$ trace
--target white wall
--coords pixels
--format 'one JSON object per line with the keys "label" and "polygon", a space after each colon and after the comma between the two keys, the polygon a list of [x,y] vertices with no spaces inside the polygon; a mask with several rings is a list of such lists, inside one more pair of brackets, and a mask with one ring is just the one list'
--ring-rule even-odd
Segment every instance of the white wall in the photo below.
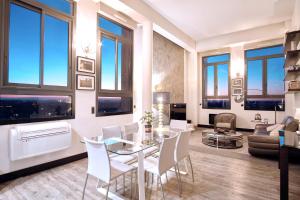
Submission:
{"label": "white wall", "polygon": [[[95,136],[101,134],[101,127],[117,124],[121,125],[129,123],[133,120],[133,114],[116,116],[100,117],[95,117],[95,114],[91,114],[91,107],[95,105],[95,91],[76,91],[75,108],[76,118],[72,120],[67,120],[72,126],[73,135],[71,147],[65,150],[45,155],[13,162],[10,161],[8,147],[9,129],[16,125],[10,125],[0,126],[0,174],[6,173],[25,168],[47,162],[70,156],[85,152],[84,145],[80,143],[80,136]],[[99,6],[91,0],[78,1],[77,13],[76,38],[77,55],[84,56],[82,52],[82,47],[88,44],[92,45],[95,50],[96,46],[96,27],[97,13]],[[96,57],[96,52],[94,52],[90,55],[91,59]]]}
{"label": "white wall", "polygon": [[[256,113],[260,113],[263,119],[266,118],[268,119],[270,123],[274,123],[275,119],[274,111],[252,111],[244,110],[243,106],[244,102],[240,103],[236,103],[233,97],[231,97],[231,110],[207,109],[203,109],[202,106],[198,106],[199,110],[199,119],[198,123],[201,124],[208,125],[209,123],[208,118],[210,114],[217,114],[223,112],[229,112],[237,114],[237,128],[254,128],[254,124],[250,122],[253,120]],[[231,75],[233,79],[237,72],[244,76],[244,50],[249,48],[249,46],[237,45],[230,48],[226,48],[222,50],[218,51],[218,53],[230,53],[231,57],[230,61],[231,71]],[[200,53],[198,58],[199,74],[199,88],[202,88],[202,56],[214,55],[214,51]],[[282,39],[278,40],[275,40],[264,43],[260,43],[259,45],[252,45],[258,47],[265,46],[269,46],[273,44],[279,44],[278,42],[282,41]],[[285,112],[277,112],[277,122],[279,122],[285,117]],[[202,91],[199,94],[199,104],[202,100]],[[286,106],[288,110],[289,106],[288,105],[290,98],[286,100]]]}

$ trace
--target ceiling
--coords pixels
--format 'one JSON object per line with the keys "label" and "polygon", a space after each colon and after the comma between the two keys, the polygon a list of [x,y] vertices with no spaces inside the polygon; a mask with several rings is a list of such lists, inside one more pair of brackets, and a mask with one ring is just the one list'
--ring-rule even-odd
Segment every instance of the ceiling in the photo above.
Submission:
{"label": "ceiling", "polygon": [[146,3],[180,29],[197,41],[207,38],[253,28],[266,25],[290,20],[292,16],[295,2],[294,0],[144,0]]}

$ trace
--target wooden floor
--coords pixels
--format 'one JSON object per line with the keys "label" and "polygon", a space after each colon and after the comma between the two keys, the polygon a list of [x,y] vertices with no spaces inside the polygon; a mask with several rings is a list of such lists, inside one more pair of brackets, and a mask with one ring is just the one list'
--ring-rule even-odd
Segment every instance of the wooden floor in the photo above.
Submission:
{"label": "wooden floor", "polygon": [[[220,200],[248,200],[275,200],[279,199],[279,171],[277,162],[268,160],[254,158],[248,155],[237,156],[239,154],[233,154],[229,155],[227,151],[217,150],[213,148],[204,150],[199,146],[193,144],[191,155],[195,173],[195,183],[192,183],[191,176],[183,176],[183,193],[182,198],[178,198],[176,179],[175,175],[171,172],[168,173],[168,182],[163,178],[166,199],[195,199],[199,200],[203,199]],[[29,176],[17,179],[0,185],[0,200],[34,200],[55,199],[59,200],[68,199],[72,200],[81,199],[87,165],[87,159],[83,159],[66,165],[55,168]],[[295,200],[300,200],[300,165],[290,165],[290,199]],[[95,191],[96,179],[91,178],[88,183],[85,199],[103,199],[103,197]],[[154,182],[151,189],[147,190],[147,199],[161,199],[160,189],[156,190],[156,182]],[[121,195],[123,191],[121,188],[122,182],[120,179],[117,193]],[[192,138],[196,139],[200,137],[198,132],[193,134]],[[130,191],[127,187],[125,196],[129,198]],[[113,185],[110,191],[116,191]],[[129,175],[126,181],[129,184]]]}

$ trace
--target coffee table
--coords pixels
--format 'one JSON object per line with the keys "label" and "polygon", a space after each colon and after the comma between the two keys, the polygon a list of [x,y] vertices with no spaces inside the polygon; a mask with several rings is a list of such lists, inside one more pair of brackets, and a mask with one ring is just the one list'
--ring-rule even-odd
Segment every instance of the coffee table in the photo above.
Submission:
{"label": "coffee table", "polygon": [[212,131],[203,131],[202,134],[202,143],[206,145],[218,148],[231,149],[241,148],[243,145],[243,136],[242,134],[237,132],[235,133],[219,133]]}

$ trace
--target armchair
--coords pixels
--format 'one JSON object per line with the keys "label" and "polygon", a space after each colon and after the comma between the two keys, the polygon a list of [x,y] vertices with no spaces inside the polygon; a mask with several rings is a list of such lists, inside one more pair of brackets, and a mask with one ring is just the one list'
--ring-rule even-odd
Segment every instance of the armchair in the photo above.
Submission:
{"label": "armchair", "polygon": [[217,130],[221,129],[225,131],[231,131],[229,130],[235,131],[236,127],[236,115],[232,113],[220,113],[216,115],[214,119],[214,131],[219,131]]}

